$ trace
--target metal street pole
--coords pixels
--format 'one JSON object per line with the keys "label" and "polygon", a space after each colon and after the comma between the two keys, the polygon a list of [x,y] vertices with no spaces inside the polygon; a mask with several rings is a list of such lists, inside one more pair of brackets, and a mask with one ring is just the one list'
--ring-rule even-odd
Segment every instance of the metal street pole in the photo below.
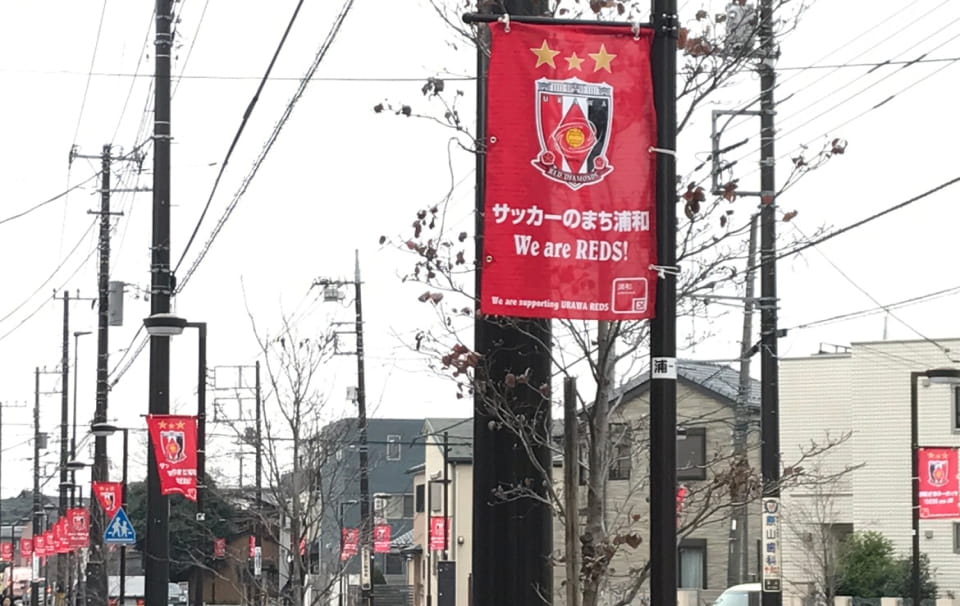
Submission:
{"label": "metal street pole", "polygon": [[[675,271],[665,271],[659,279],[656,292],[655,315],[651,323],[650,459],[650,552],[657,555],[651,559],[650,602],[659,606],[675,606],[677,601],[676,448],[676,276]],[[657,262],[660,266],[673,270],[676,263],[676,59],[678,25],[676,0],[652,0],[652,20],[655,27],[655,35],[652,48],[652,71],[657,122],[657,147],[668,152],[658,152],[656,172]]]}
{"label": "metal street pole", "polygon": [[[122,480],[121,495],[121,507],[126,509],[127,499],[128,465],[128,428],[122,428],[123,436]],[[118,605],[122,606],[124,605],[126,581],[126,544],[121,544],[120,549],[119,582]]]}
{"label": "metal street pole", "polygon": [[[256,485],[255,492],[257,517],[255,539],[255,546],[262,554],[263,524],[262,466],[262,462],[261,395],[260,361],[256,360],[255,367],[255,437],[256,444],[255,465]],[[261,605],[263,598],[263,591],[262,574],[258,574],[256,580],[256,602],[257,606]]]}
{"label": "metal street pole", "polygon": [[919,468],[917,456],[919,447],[918,428],[918,381],[921,376],[925,376],[924,372],[911,372],[910,395],[911,467],[911,489],[912,505],[911,509],[912,529],[912,561],[911,576],[912,602],[913,606],[919,606],[921,593],[920,588],[920,542],[919,533],[920,529],[919,476]]}
{"label": "metal street pole", "polygon": [[[197,423],[197,486],[196,519],[200,525],[204,525],[205,521],[204,502],[206,488],[205,483],[205,437],[207,352],[207,324],[203,322],[187,322],[186,326],[198,329]],[[195,566],[195,583],[194,606],[203,606],[203,578],[204,572],[202,563],[198,561]]]}
{"label": "metal street pole", "polygon": [[[172,35],[172,0],[155,0],[155,24],[154,131],[151,267],[151,315],[168,314],[173,293],[173,283],[170,261],[171,238],[170,231],[171,188],[170,183],[171,104],[170,99]],[[147,445],[147,512],[144,561],[145,585],[145,606],[167,606],[169,575],[169,498],[161,494],[154,450]],[[169,414],[170,336],[150,335],[149,401],[148,410],[150,414]]]}
{"label": "metal street pole", "polygon": [[[79,337],[91,334],[91,331],[74,331],[73,334],[75,343],[74,347],[73,382],[73,400],[72,423],[72,429],[70,451],[70,460],[76,460],[76,440],[77,418],[78,384],[78,351]],[[76,507],[76,501],[75,499],[77,490],[76,483],[76,470],[70,469],[70,483],[74,485],[71,489],[70,502],[70,507]]]}
{"label": "metal street pole", "polygon": [[[360,535],[361,557],[366,559],[365,564],[370,565],[369,559],[372,555],[371,542],[372,527],[371,523],[368,466],[367,424],[365,397],[365,384],[362,306],[362,291],[359,258],[358,249],[355,253],[355,306],[356,322],[355,326],[356,336],[357,374],[358,384],[357,389],[360,479],[361,530]],[[374,606],[372,579],[368,588],[362,588],[363,601],[367,606]]]}
{"label": "metal street pole", "polygon": [[[761,45],[760,77],[761,167],[761,205],[760,248],[761,270],[761,455],[762,494],[766,498],[780,498],[780,441],[779,432],[778,337],[776,261],[776,207],[775,140],[776,136],[774,90],[776,86],[775,64],[777,52],[773,28],[773,0],[760,0],[759,36]],[[764,578],[761,597],[762,606],[780,606],[782,602],[782,581],[776,577],[769,583]],[[776,562],[777,567],[782,568],[782,563]]]}
{"label": "metal street pole", "polygon": [[[60,435],[60,458],[59,489],[58,493],[59,501],[58,512],[60,517],[65,517],[68,504],[68,474],[67,463],[69,451],[68,431],[69,421],[69,391],[68,387],[69,377],[69,310],[70,298],[69,291],[64,291],[62,296],[63,306],[61,371],[61,412]],[[66,573],[69,556],[61,554],[57,556],[57,578],[55,588],[56,594],[62,594],[66,589]]]}

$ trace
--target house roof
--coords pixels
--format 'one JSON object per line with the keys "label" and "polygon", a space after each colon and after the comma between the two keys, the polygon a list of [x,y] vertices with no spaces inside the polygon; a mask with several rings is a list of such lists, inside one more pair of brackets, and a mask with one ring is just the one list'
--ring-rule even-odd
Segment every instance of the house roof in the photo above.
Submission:
{"label": "house roof", "polygon": [[[732,404],[737,404],[739,389],[739,371],[727,365],[710,362],[691,360],[678,360],[677,367],[678,380],[695,385],[727,400]],[[622,400],[628,400],[649,388],[649,370],[640,374],[615,391],[610,399],[615,400],[623,396]],[[747,405],[753,408],[760,408],[760,382],[751,378],[748,392]]]}
{"label": "house roof", "polygon": [[437,446],[442,445],[442,435],[445,431],[448,435],[449,447],[448,460],[455,462],[472,462],[473,418],[426,418],[422,434],[435,436]]}

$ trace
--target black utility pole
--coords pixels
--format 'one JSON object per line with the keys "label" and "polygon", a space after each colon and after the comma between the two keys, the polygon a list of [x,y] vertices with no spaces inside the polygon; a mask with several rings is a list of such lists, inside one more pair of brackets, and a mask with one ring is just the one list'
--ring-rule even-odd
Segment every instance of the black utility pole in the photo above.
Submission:
{"label": "black utility pole", "polygon": [[[774,90],[776,85],[775,63],[777,52],[773,29],[773,0],[760,0],[759,35],[761,44],[759,70],[760,74],[761,166],[761,227],[760,232],[761,290],[760,310],[761,314],[761,467],[763,485],[762,492],[764,499],[778,499],[780,494],[779,394],[778,377],[778,333],[776,267],[776,233],[775,124]],[[782,604],[781,582],[778,574],[769,580],[763,579],[762,606],[778,606]]]}
{"label": "black utility pole", "polygon": [[[107,422],[109,338],[108,313],[110,244],[110,203],[111,145],[106,143],[103,147],[101,158],[101,200],[100,211],[98,291],[97,308],[98,321],[97,334],[97,373],[94,424]],[[89,550],[86,576],[87,606],[98,606],[106,602],[108,590],[103,539],[106,522],[101,508],[92,507],[90,514]],[[96,436],[94,443],[94,460],[91,475],[91,482],[108,481],[108,466],[106,446],[106,437]]]}
{"label": "black utility pole", "polygon": [[[155,9],[156,23],[154,97],[155,116],[154,131],[151,268],[151,315],[169,314],[173,285],[170,263],[171,238],[170,233],[170,171],[171,115],[170,88],[172,37],[172,0],[156,0]],[[161,494],[153,448],[147,447],[147,513],[144,560],[145,584],[145,606],[167,606],[169,574],[169,498]],[[150,414],[169,414],[170,340],[168,336],[150,335],[149,399],[148,410]]]}
{"label": "black utility pole", "polygon": [[[121,507],[125,509],[127,502],[128,460],[128,428],[122,428],[123,436],[122,449],[123,447],[122,470]],[[126,544],[120,544],[119,584],[118,605],[124,606],[125,594],[126,560]]]}
{"label": "black utility pole", "polygon": [[661,274],[656,291],[655,317],[651,322],[650,465],[650,553],[657,555],[651,559],[650,603],[660,606],[674,606],[677,602],[676,449],[676,162],[676,72],[677,0],[653,0],[651,20],[656,30],[652,48],[652,71],[657,122],[658,149],[656,171],[657,263],[666,270]]}
{"label": "black utility pole", "polygon": [[[78,383],[78,353],[79,337],[91,334],[91,331],[73,331],[74,340],[73,393],[72,428],[70,450],[70,460],[76,460],[76,441],[77,419]],[[76,507],[76,500],[75,498],[77,490],[76,481],[76,470],[70,469],[70,482],[72,486],[70,498],[70,507]]]}
{"label": "black utility pole", "polygon": [[[367,424],[365,397],[365,367],[363,337],[362,290],[358,249],[355,253],[355,320],[357,367],[357,391],[360,477],[361,537],[360,536],[361,556],[372,571],[372,522],[369,490]],[[370,585],[362,588],[363,601],[368,606],[373,606],[374,602],[372,579],[370,579]]]}
{"label": "black utility pole", "polygon": [[[61,413],[60,436],[60,460],[58,513],[60,517],[65,517],[68,503],[68,496],[69,476],[67,466],[69,451],[68,433],[69,419],[69,357],[69,310],[70,298],[69,291],[64,291],[62,296],[63,306],[61,373]],[[66,568],[65,555],[57,555],[57,576],[55,588],[56,593],[60,594],[66,590]]]}
{"label": "black utility pole", "polygon": [[[537,389],[508,387],[503,380],[509,374],[528,374],[528,385],[537,386],[551,383],[551,322],[547,320],[480,316],[484,200],[485,196],[486,157],[482,148],[486,140],[487,58],[482,41],[477,50],[478,140],[481,150],[476,155],[475,247],[477,319],[475,323],[474,348],[482,361],[476,370],[474,403],[473,548],[472,602],[474,606],[502,606],[506,604],[538,604],[553,593],[552,540],[552,512],[546,504],[532,498],[505,502],[494,496],[505,486],[529,485],[541,491],[545,478],[524,452],[522,439],[512,430],[497,423],[497,408],[509,410],[509,414],[531,419],[532,435],[526,436],[541,469],[552,469],[549,434],[550,402]],[[497,3],[485,3],[491,12],[503,12],[517,16],[538,16],[550,13],[546,0],[505,0]]]}
{"label": "black utility pole", "polygon": [[[33,512],[32,535],[35,539],[42,534],[44,517],[40,494],[40,469],[39,465],[40,455],[40,417],[39,413],[40,401],[40,368],[35,368],[35,398],[33,415],[34,426]],[[39,580],[39,558],[35,548],[32,557],[31,590],[31,606],[39,606],[40,585]]]}

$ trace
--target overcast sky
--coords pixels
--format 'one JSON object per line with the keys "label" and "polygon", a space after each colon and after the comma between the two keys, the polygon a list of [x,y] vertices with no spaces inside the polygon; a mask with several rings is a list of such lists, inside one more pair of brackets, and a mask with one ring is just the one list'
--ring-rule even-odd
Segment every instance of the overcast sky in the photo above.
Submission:
{"label": "overcast sky", "polygon": [[[449,130],[434,122],[372,111],[377,102],[410,103],[415,111],[442,116],[442,108],[419,93],[424,78],[439,73],[467,77],[447,85],[465,91],[460,106],[472,124],[474,56],[424,0],[358,1],[255,179],[175,303],[177,314],[209,324],[209,366],[253,364],[259,354],[246,309],[264,332],[274,332],[285,312],[306,335],[333,321],[352,321],[350,306],[323,304],[309,287],[318,276],[351,277],[355,247],[363,265],[369,405],[377,416],[468,416],[470,401],[455,399],[449,382],[434,377],[408,343],[435,318],[429,308],[415,300],[424,288],[400,282],[411,258],[377,243],[380,235],[405,235],[417,209],[440,201],[455,182],[450,220],[468,230],[472,225],[472,157],[454,147],[448,167]],[[852,223],[959,176],[953,145],[960,135],[950,91],[958,73],[953,59],[960,57],[960,4],[942,0],[911,2],[848,0],[841,3],[816,1],[782,47],[778,116],[781,180],[798,145],[842,137],[850,142],[846,154],[812,174],[780,199],[781,208],[800,213],[780,230],[790,238]],[[124,152],[145,140],[152,128],[153,17],[150,0],[52,0],[10,4],[0,29],[0,162],[4,173],[0,221],[90,178],[100,168],[97,160],[67,160],[72,145],[92,156],[108,141]],[[179,259],[243,113],[295,6],[296,1],[181,0],[174,74],[181,74],[173,101],[173,262]],[[780,326],[792,328],[850,312],[922,296],[960,285],[956,270],[957,191],[950,188],[779,263]],[[62,304],[51,300],[54,288],[92,296],[96,288],[95,218],[96,182],[89,182],[67,196],[20,219],[0,224],[3,288],[0,295],[0,403],[32,405],[34,366],[53,370],[60,362]],[[193,263],[273,128],[342,6],[339,2],[306,2],[268,83],[180,273]],[[792,330],[779,344],[783,356],[815,354],[823,343],[958,336],[957,290],[885,314]],[[110,368],[120,363],[150,305],[142,296],[149,283],[150,193],[115,193],[112,206],[125,214],[116,219],[110,279],[128,282],[124,326],[110,329]],[[2,495],[8,496],[30,486],[30,408],[4,409]],[[752,100],[760,86],[756,76],[748,73],[699,114],[680,142],[681,174],[709,151],[709,111]],[[706,359],[734,358],[740,337],[740,312],[723,307],[714,321],[684,322],[678,332],[712,336],[681,355]],[[147,408],[148,354],[144,350],[110,393],[110,419],[139,428]],[[197,337],[188,331],[172,345],[172,392],[175,410],[193,412]],[[355,360],[342,355],[332,362],[326,380],[331,417],[350,413],[344,390],[354,382]],[[93,415],[95,336],[79,340],[79,416],[82,424]],[[150,187],[152,155],[140,176],[116,164],[115,187]],[[70,331],[94,329],[96,317],[89,301],[72,304]],[[59,395],[41,396],[43,431],[58,432]],[[223,438],[212,464],[235,482],[238,469]],[[730,136],[752,136],[740,164],[755,164],[756,135],[749,121]],[[912,60],[923,55],[928,63],[872,69],[848,64]],[[44,374],[42,391],[59,390],[59,377]],[[690,19],[702,3],[682,2],[682,17]],[[757,201],[737,201],[744,218]],[[134,448],[134,462],[144,460],[143,448]]]}

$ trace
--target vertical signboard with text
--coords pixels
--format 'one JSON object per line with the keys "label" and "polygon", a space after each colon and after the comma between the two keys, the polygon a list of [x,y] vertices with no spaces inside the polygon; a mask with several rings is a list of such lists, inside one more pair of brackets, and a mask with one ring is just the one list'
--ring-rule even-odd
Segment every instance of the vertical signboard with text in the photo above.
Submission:
{"label": "vertical signboard with text", "polygon": [[780,535],[780,502],[778,498],[764,497],[762,501],[761,541],[762,581],[762,591],[767,592],[782,592],[782,571]]}
{"label": "vertical signboard with text", "polygon": [[653,317],[657,274],[655,218],[656,118],[654,109],[650,57],[652,30],[615,26],[490,23],[491,45],[486,104],[487,135],[482,147],[486,155],[481,271],[481,311],[485,314],[520,317],[613,320],[643,319]]}

